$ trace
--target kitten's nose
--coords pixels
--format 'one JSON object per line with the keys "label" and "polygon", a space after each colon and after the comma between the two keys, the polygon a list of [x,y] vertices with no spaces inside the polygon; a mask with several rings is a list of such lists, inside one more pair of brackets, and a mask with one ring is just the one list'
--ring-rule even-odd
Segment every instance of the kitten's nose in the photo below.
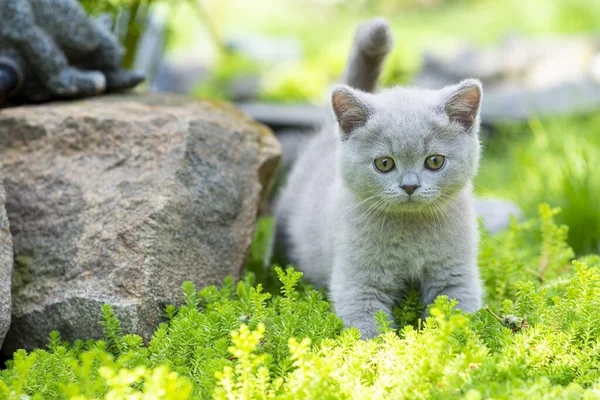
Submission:
{"label": "kitten's nose", "polygon": [[419,186],[420,185],[402,185],[401,187],[407,194],[412,195],[416,190]]}
{"label": "kitten's nose", "polygon": [[400,184],[401,188],[409,195],[412,195],[420,186],[420,181],[419,177],[415,173],[408,171],[402,177]]}

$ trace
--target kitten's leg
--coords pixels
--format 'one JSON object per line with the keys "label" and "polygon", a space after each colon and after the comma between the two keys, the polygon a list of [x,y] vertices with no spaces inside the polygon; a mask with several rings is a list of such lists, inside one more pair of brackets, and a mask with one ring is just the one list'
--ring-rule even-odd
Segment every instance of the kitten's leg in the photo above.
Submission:
{"label": "kitten's leg", "polygon": [[330,287],[332,300],[336,314],[341,318],[346,327],[352,326],[358,328],[361,332],[361,339],[367,339],[372,338],[378,335],[377,327],[374,317],[375,311],[382,310],[388,314],[391,321],[391,309],[396,299],[390,295],[385,293],[373,285],[354,279],[347,274],[334,267],[334,270]]}
{"label": "kitten's leg", "polygon": [[421,299],[425,305],[432,304],[439,295],[446,295],[450,299],[454,299],[458,300],[458,308],[468,313],[474,312],[481,308],[482,304],[482,285],[479,276],[478,270],[476,266],[458,265],[452,268],[443,267],[433,268],[428,278],[423,281],[421,287]]}

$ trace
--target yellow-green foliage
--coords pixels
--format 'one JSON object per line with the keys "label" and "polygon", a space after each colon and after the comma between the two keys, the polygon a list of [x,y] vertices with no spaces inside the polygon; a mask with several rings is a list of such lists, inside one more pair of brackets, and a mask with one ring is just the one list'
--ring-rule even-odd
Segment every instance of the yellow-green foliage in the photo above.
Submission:
{"label": "yellow-green foliage", "polygon": [[572,263],[573,252],[566,244],[567,229],[554,223],[555,210],[543,204],[537,220],[514,225],[500,237],[484,236],[480,261],[489,307],[470,316],[454,309],[455,302],[441,296],[429,309],[430,317],[425,321],[416,320],[421,311],[417,296],[413,292],[393,313],[402,328],[397,332],[390,327],[382,313],[376,315],[382,336],[362,342],[355,328],[344,329],[323,295],[300,282],[301,274],[292,269],[276,270],[281,287],[278,294],[265,293],[250,274],[237,285],[229,278],[221,288],[208,287],[198,291],[188,282],[183,287],[185,306],[168,306],[165,311],[168,322],[160,325],[147,346],[138,335],[124,335],[110,307],[104,307],[101,314],[106,340],[69,343],[62,342],[58,333],[53,333],[46,350],[16,352],[7,369],[0,372],[0,398],[25,399],[251,399],[359,399],[536,398],[600,398],[600,273],[597,267],[600,257],[593,255]]}
{"label": "yellow-green foliage", "polygon": [[586,115],[575,115],[563,117],[545,117],[541,119],[533,118],[526,123],[509,124],[500,126],[489,140],[485,141],[485,154],[475,185],[479,193],[513,200],[522,207],[527,215],[533,215],[539,203],[545,201],[562,208],[562,212],[556,219],[570,227],[569,242],[577,254],[600,253],[600,208],[597,203],[600,198],[600,174],[596,174],[596,167],[600,162],[600,136],[597,128],[600,123],[600,112],[596,111]]}

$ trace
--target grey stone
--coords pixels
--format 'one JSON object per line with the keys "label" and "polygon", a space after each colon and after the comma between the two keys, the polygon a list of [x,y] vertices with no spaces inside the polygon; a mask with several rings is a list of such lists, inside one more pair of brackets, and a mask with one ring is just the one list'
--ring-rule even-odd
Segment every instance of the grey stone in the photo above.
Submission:
{"label": "grey stone", "polygon": [[[429,53],[424,54],[423,72],[437,75],[448,83],[467,77],[477,77],[490,86],[511,84],[514,88],[524,84],[531,88],[550,87],[586,76],[594,76],[594,57],[600,50],[600,36],[548,36],[526,37],[513,36],[507,38],[496,46],[488,48],[479,48],[472,46],[461,47],[445,56],[440,56]],[[419,83],[419,75],[415,80]],[[423,82],[422,85],[427,86],[427,82]]]}
{"label": "grey stone", "polygon": [[591,112],[600,109],[600,84],[588,79],[583,79],[578,81],[559,84],[553,87],[534,90],[530,90],[526,88],[516,89],[492,89],[486,92],[482,105],[481,115],[484,123],[493,124],[504,121],[526,121],[532,116],[555,116],[563,114]]}
{"label": "grey stone", "polygon": [[259,75],[255,74],[250,74],[246,75],[242,75],[233,79],[228,85],[227,90],[228,98],[235,102],[251,101],[257,98],[260,92],[261,86],[261,79]]}
{"label": "grey stone", "polygon": [[190,92],[198,82],[203,82],[210,78],[210,72],[207,67],[198,63],[193,60],[175,60],[163,59],[158,65],[157,69],[150,86],[152,91],[183,94],[189,94]]}
{"label": "grey stone", "polygon": [[491,234],[496,234],[509,227],[510,221],[512,217],[520,219],[524,216],[520,208],[514,203],[508,200],[499,199],[477,198],[475,200],[475,207],[477,215],[483,219],[484,226]]}
{"label": "grey stone", "polygon": [[292,128],[309,129],[322,126],[325,121],[333,119],[333,115],[329,108],[310,104],[277,104],[255,101],[257,102],[241,102],[237,104],[240,109],[258,121],[265,124],[274,129]]}
{"label": "grey stone", "polygon": [[138,42],[134,59],[134,66],[135,70],[141,71],[145,74],[152,90],[154,78],[160,64],[163,59],[165,51],[165,38],[166,22],[164,17],[154,15],[150,10]]}
{"label": "grey stone", "polygon": [[11,275],[13,267],[13,249],[12,240],[8,218],[5,209],[5,202],[6,198],[3,183],[3,175],[2,166],[0,163],[0,347],[10,326],[11,314]]}
{"label": "grey stone", "polygon": [[305,55],[302,48],[302,44],[296,37],[290,37],[251,35],[245,35],[243,36],[235,36],[231,37],[226,41],[226,45],[229,50],[237,52],[262,64],[273,65],[279,65],[287,63],[297,63],[304,59]]}
{"label": "grey stone", "polygon": [[[150,88],[155,91],[186,94],[210,80],[215,71],[210,72],[219,61],[202,43],[197,43],[184,54],[168,54],[157,64],[156,71],[141,67],[150,75]],[[246,58],[263,66],[280,66],[289,63],[297,63],[305,56],[297,39],[282,37],[249,36],[239,37],[234,36],[224,42],[228,51]],[[253,101],[258,97],[262,84],[262,77],[256,71],[236,76],[223,88],[226,96],[236,102],[248,102]],[[157,47],[160,47],[160,37],[157,31],[153,37],[141,42],[148,47],[148,52],[158,52]],[[145,36],[150,36],[150,32]]]}
{"label": "grey stone", "polygon": [[482,80],[484,87],[484,94],[482,106],[482,121],[488,125],[503,121],[514,121],[525,120],[534,115],[538,116],[588,112],[600,108],[600,36],[542,36],[531,38],[511,37],[492,48],[480,49],[473,47],[463,47],[445,56],[425,54],[422,71],[415,77],[413,85],[430,88],[438,88],[458,81],[462,79],[475,77]]}
{"label": "grey stone", "polygon": [[251,241],[255,220],[280,156],[279,144],[269,130],[228,104],[196,101],[182,96],[153,94],[149,95],[108,96],[84,101],[0,110],[0,154],[5,165],[7,204],[17,263],[13,276],[13,299],[12,324],[2,350],[7,355],[17,349],[44,346],[50,331],[56,329],[68,340],[100,337],[99,312],[102,304],[112,305],[126,332],[140,334],[147,340],[162,319],[164,305],[180,302],[181,282],[191,280],[199,287],[220,283],[225,276],[240,277]]}

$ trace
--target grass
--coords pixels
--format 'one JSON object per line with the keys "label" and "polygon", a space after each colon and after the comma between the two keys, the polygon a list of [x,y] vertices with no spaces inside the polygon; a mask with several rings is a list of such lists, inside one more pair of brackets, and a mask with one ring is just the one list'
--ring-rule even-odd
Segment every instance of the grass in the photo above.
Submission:
{"label": "grass", "polygon": [[476,189],[481,195],[498,196],[511,199],[521,206],[528,215],[533,215],[539,203],[545,201],[561,207],[563,211],[558,220],[572,228],[569,241],[577,254],[596,253],[600,252],[600,175],[595,170],[600,161],[600,136],[598,132],[600,121],[600,113],[594,113],[589,115],[552,118],[542,120],[534,119],[527,123],[501,126],[487,142],[482,164],[476,183]]}
{"label": "grass", "polygon": [[[543,204],[538,218],[514,226],[498,238],[484,237],[480,259],[489,307],[469,316],[453,309],[455,303],[441,296],[429,309],[430,317],[423,321],[417,319],[421,309],[415,296],[410,296],[395,308],[394,316],[401,327],[397,332],[391,329],[383,312],[374,316],[382,336],[362,342],[355,328],[344,329],[323,294],[304,284],[298,271],[277,269],[265,272],[278,280],[267,292],[251,272],[239,284],[228,278],[220,288],[212,286],[197,291],[190,282],[183,285],[183,305],[165,307],[165,319],[147,344],[138,336],[124,334],[110,307],[103,307],[100,320],[106,336],[101,340],[65,343],[58,332],[51,333],[47,348],[28,353],[20,349],[0,374],[0,398],[7,399],[279,399],[389,399],[477,399],[548,398],[593,399],[600,398],[600,321],[596,316],[600,303],[599,256],[583,258],[569,266],[574,253],[565,242],[567,229],[553,221],[559,211]],[[263,238],[270,235],[269,222],[260,227],[251,259],[259,265],[265,261]]]}

